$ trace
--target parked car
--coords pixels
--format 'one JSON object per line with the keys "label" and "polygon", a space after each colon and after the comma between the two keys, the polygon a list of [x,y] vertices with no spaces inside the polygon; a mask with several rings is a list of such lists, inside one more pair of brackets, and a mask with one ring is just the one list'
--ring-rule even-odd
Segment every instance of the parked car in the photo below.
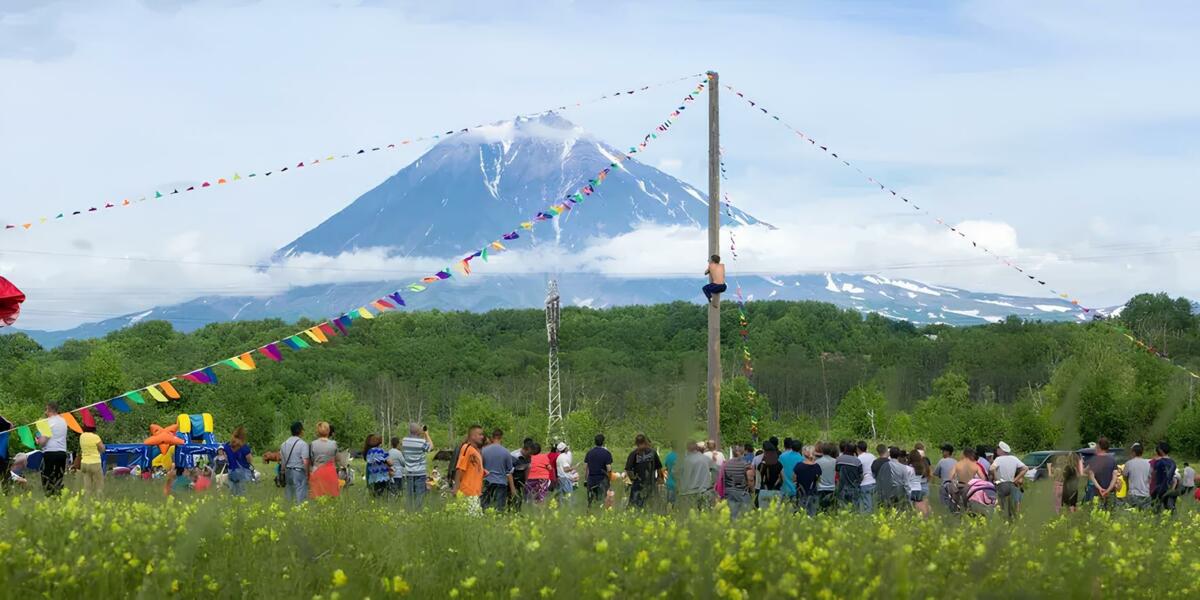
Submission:
{"label": "parked car", "polygon": [[1051,450],[1047,451],[1037,451],[1026,454],[1021,460],[1028,468],[1025,479],[1031,481],[1046,477],[1049,463],[1057,456],[1068,454],[1068,451],[1056,450]]}

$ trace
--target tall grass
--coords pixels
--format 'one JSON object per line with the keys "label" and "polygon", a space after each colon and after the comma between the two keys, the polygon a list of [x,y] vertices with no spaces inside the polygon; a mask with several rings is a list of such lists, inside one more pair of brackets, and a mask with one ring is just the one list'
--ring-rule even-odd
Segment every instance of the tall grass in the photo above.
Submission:
{"label": "tall grass", "polygon": [[159,483],[111,480],[103,500],[70,493],[59,499],[43,499],[38,491],[0,498],[0,590],[4,597],[358,598],[369,597],[607,598],[688,597],[768,598],[783,597],[827,598],[1198,597],[1200,588],[1200,514],[1189,499],[1176,516],[1088,512],[1056,517],[1050,507],[1049,486],[1034,483],[1022,516],[1012,524],[999,518],[961,519],[939,514],[928,520],[905,514],[796,516],[784,510],[755,511],[734,522],[722,508],[698,514],[587,510],[582,495],[556,507],[528,507],[523,514],[469,516],[461,505],[434,498],[424,512],[408,513],[396,502],[370,499],[362,485],[350,487],[342,498],[289,507],[269,482],[257,484],[241,499],[216,491],[166,498]]}

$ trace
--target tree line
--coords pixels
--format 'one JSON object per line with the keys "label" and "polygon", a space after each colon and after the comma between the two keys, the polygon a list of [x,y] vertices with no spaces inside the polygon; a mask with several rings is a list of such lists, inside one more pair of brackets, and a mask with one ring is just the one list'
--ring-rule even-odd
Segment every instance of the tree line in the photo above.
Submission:
{"label": "tree line", "polygon": [[[728,441],[750,441],[750,418],[757,417],[761,436],[877,438],[883,440],[965,443],[1005,441],[1023,450],[1074,447],[1103,434],[1119,443],[1168,439],[1185,453],[1200,455],[1199,381],[1128,342],[1117,328],[1124,328],[1193,370],[1200,371],[1200,317],[1191,301],[1144,293],[1130,300],[1118,318],[1081,324],[1024,321],[1018,318],[974,327],[920,326],[815,302],[750,302],[749,344],[755,370],[751,382],[743,376],[737,309],[728,303],[722,311],[725,382],[722,391],[722,431]],[[273,445],[285,437],[289,422],[330,420],[343,444],[355,447],[369,432],[402,436],[407,421],[427,422],[438,443],[447,444],[473,422],[506,429],[515,437],[546,437],[546,343],[543,312],[536,310],[496,310],[488,312],[397,312],[354,324],[348,335],[305,351],[286,351],[282,364],[259,358],[259,369],[244,373],[218,367],[219,385],[178,384],[184,400],[140,406],[98,429],[107,442],[138,442],[147,435],[149,423],[168,424],[180,413],[211,412],[222,437],[238,425],[247,427],[252,445]],[[616,442],[644,431],[659,440],[702,433],[706,318],[703,306],[681,303],[604,309],[564,308],[560,331],[564,411],[568,440],[582,446],[600,428]],[[21,423],[35,420],[48,400],[70,409],[124,393],[293,333],[298,327],[276,319],[213,324],[186,335],[159,321],[142,322],[97,339],[71,341],[47,350],[23,334],[0,335],[0,413]]]}

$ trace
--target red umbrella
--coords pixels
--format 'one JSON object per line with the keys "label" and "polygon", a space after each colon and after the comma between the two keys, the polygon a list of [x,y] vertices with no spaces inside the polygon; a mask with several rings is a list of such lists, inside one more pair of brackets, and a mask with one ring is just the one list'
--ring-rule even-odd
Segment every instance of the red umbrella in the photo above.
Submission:
{"label": "red umbrella", "polygon": [[20,313],[20,304],[24,302],[26,298],[25,294],[14,285],[3,277],[0,277],[0,327],[12,325]]}

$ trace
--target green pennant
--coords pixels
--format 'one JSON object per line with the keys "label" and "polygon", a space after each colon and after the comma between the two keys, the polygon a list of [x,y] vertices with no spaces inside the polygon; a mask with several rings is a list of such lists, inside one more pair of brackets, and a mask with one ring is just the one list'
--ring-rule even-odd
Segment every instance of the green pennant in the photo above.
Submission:
{"label": "green pennant", "polygon": [[135,403],[140,405],[145,403],[144,399],[139,391],[132,391],[125,394],[125,397],[127,397],[134,401]]}
{"label": "green pennant", "polygon": [[161,198],[162,196],[161,192],[157,191],[155,193],[155,198]]}
{"label": "green pennant", "polygon": [[294,335],[290,338],[295,344],[301,348],[310,348],[309,344],[299,337]]}
{"label": "green pennant", "polygon": [[489,261],[488,260],[488,248],[485,246],[481,251],[480,258],[485,262]]}
{"label": "green pennant", "polygon": [[23,425],[17,428],[17,433],[19,438],[23,444],[32,450],[37,449],[36,442],[30,430],[28,425]]}

